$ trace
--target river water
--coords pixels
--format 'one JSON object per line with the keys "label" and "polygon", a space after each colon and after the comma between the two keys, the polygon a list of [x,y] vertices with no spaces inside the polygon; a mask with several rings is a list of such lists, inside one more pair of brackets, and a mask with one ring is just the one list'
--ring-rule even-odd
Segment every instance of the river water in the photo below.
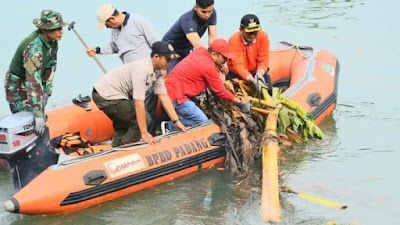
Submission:
{"label": "river water", "polygon": [[[398,177],[400,153],[398,142],[400,125],[400,104],[395,91],[400,81],[398,67],[395,62],[400,54],[398,43],[400,39],[398,1],[392,0],[377,1],[357,0],[250,0],[246,1],[218,0],[215,4],[218,14],[218,29],[220,37],[227,38],[238,29],[241,17],[247,13],[257,14],[272,43],[284,40],[290,42],[329,50],[337,56],[341,65],[338,104],[333,116],[320,125],[327,135],[326,140],[299,146],[294,154],[286,159],[280,166],[285,173],[284,182],[293,189],[330,199],[348,205],[348,210],[338,210],[325,207],[286,193],[282,194],[282,224],[325,224],[329,221],[335,221],[341,224],[380,224],[391,225],[400,224],[399,211],[400,194],[397,189],[400,182]],[[252,175],[241,181],[226,171],[208,170],[160,185],[83,211],[61,216],[32,216],[16,215],[0,210],[0,224],[52,224],[174,224],[178,225],[217,224],[270,224],[261,220],[260,205],[260,162],[255,163]],[[1,0],[3,11],[0,15],[3,31],[1,36],[2,50],[0,54],[0,72],[4,74],[19,42],[34,29],[31,20],[39,16],[41,9],[53,9],[62,12],[66,21],[76,21],[76,29],[89,44],[94,46],[106,43],[109,39],[109,31],[97,32],[95,12],[100,2],[92,0],[82,1],[39,1]],[[74,34],[66,30],[59,48],[59,60],[54,92],[49,104],[67,102],[80,93],[89,93],[94,82],[101,76],[101,72],[92,59],[87,57],[80,42]],[[161,36],[181,14],[193,6],[195,0],[145,1],[111,1],[118,9],[140,14],[150,21]],[[0,202],[5,201],[14,191],[7,171],[1,171],[0,176]],[[108,70],[121,64],[117,56],[102,56],[101,60]],[[0,115],[9,114],[3,89],[0,93]]]}

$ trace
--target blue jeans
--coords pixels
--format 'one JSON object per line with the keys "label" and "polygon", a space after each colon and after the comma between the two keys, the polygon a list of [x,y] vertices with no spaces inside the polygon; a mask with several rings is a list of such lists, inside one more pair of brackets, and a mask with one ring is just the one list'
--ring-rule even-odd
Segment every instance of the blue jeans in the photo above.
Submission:
{"label": "blue jeans", "polygon": [[[173,103],[175,109],[177,113],[180,117],[180,120],[184,126],[191,126],[204,122],[208,120],[207,116],[204,113],[193,101],[189,100],[183,103],[179,104],[178,104],[176,100],[174,100]],[[171,121],[168,122],[168,126],[167,128],[171,131],[176,131],[175,124]]]}

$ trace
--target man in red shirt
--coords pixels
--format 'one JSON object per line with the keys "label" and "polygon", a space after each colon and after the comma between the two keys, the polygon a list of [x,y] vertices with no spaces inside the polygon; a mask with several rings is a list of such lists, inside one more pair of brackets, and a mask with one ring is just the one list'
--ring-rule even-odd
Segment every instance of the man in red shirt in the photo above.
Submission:
{"label": "man in red shirt", "polygon": [[[267,34],[262,29],[258,17],[252,14],[248,14],[242,17],[240,25],[240,30],[231,36],[229,40],[229,44],[232,51],[235,55],[235,59],[229,59],[228,66],[230,73],[228,77],[230,78],[238,76],[244,80],[251,81],[260,89],[265,86],[266,78],[270,86],[271,84],[270,78],[268,73],[269,47],[269,39]],[[271,90],[272,86],[268,89]]]}
{"label": "man in red shirt", "polygon": [[[228,59],[232,59],[234,57],[227,42],[222,39],[217,39],[212,42],[209,49],[202,47],[196,49],[179,63],[174,68],[168,76],[165,82],[168,94],[173,102],[176,111],[181,118],[180,121],[186,126],[192,126],[208,120],[204,112],[189,98],[198,95],[209,86],[216,95],[222,99],[230,101],[238,105],[243,113],[250,113],[251,104],[247,102],[243,102],[226,89],[220,75],[219,67],[221,67]],[[175,121],[169,121],[166,127],[170,132],[175,130]]]}

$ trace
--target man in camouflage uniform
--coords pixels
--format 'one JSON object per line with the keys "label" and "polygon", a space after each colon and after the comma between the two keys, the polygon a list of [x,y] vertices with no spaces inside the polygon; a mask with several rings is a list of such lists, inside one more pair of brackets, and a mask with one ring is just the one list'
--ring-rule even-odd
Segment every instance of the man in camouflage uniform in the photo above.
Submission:
{"label": "man in camouflage uniform", "polygon": [[34,19],[33,23],[38,29],[33,32],[20,43],[15,53],[5,77],[5,84],[6,98],[9,103],[10,107],[12,113],[23,111],[29,111],[34,113],[36,118],[36,130],[39,134],[43,134],[45,127],[46,116],[44,112],[44,108],[47,102],[48,97],[52,95],[53,81],[57,63],[57,59],[58,41],[62,38],[64,22],[61,14],[55,11],[49,10],[43,10],[40,19]]}

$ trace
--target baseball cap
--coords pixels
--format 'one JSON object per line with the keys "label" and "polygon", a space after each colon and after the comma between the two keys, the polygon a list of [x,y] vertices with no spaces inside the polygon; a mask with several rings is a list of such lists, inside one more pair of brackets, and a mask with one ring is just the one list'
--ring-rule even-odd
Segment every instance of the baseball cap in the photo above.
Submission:
{"label": "baseball cap", "polygon": [[240,26],[246,32],[252,32],[261,31],[262,29],[260,25],[260,22],[257,16],[253,14],[248,14],[244,16],[243,17],[241,21]]}
{"label": "baseball cap", "polygon": [[227,41],[223,39],[216,39],[211,43],[210,47],[212,50],[221,54],[227,58],[231,59],[234,58],[234,54],[230,51],[230,47]]}
{"label": "baseball cap", "polygon": [[155,54],[163,55],[170,59],[178,58],[180,56],[176,54],[174,49],[172,45],[165,41],[156,41],[152,46],[152,55]]}
{"label": "baseball cap", "polygon": [[35,19],[33,20],[33,24],[38,28],[42,29],[51,30],[57,29],[66,25],[68,24],[64,22],[63,21],[62,14],[58,12],[51,10],[43,10],[41,13],[40,19]]}
{"label": "baseball cap", "polygon": [[97,11],[98,27],[98,28],[96,29],[101,30],[104,28],[106,22],[113,14],[115,10],[115,8],[110,4],[104,4],[100,6],[99,6]]}

